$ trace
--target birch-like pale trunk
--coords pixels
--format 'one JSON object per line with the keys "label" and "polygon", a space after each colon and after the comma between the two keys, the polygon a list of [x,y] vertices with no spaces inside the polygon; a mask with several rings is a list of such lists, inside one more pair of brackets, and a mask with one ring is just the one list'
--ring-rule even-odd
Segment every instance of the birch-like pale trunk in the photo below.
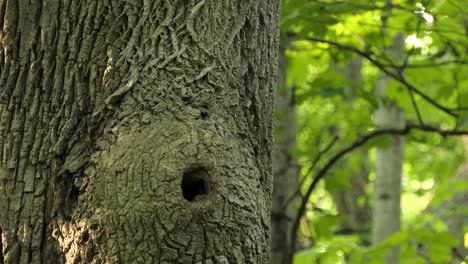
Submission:
{"label": "birch-like pale trunk", "polygon": [[[376,151],[376,166],[375,164],[376,176],[374,186],[373,221],[372,236],[372,240],[374,245],[378,244],[400,230],[401,220],[401,189],[402,167],[404,152],[404,137],[396,135],[390,137],[390,143],[386,146],[378,147]],[[382,74],[379,78],[376,85],[376,94],[379,101],[379,107],[374,114],[375,123],[378,128],[403,128],[404,124],[404,112],[398,107],[396,103],[385,99],[385,91],[388,87],[389,77]],[[397,60],[402,56],[404,45],[404,36],[401,34],[397,34],[394,39],[391,55]],[[389,253],[385,255],[385,263],[390,264],[399,264],[399,248],[395,247],[390,249]]]}

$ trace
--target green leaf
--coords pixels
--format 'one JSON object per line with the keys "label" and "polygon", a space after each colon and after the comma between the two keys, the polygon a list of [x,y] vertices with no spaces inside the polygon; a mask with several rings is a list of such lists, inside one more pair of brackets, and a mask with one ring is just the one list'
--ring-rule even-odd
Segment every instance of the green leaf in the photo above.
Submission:
{"label": "green leaf", "polygon": [[392,142],[392,136],[388,135],[383,135],[381,136],[377,136],[372,138],[366,142],[364,146],[366,149],[377,148],[388,148]]}
{"label": "green leaf", "polygon": [[454,194],[453,189],[453,183],[449,181],[446,181],[436,186],[434,197],[431,202],[431,205],[438,207],[442,202],[452,199]]}
{"label": "green leaf", "polygon": [[458,240],[454,238],[451,234],[447,232],[437,234],[432,240],[428,241],[428,252],[429,256],[433,263],[449,263],[453,257],[452,252],[452,247],[457,246],[459,242]]}
{"label": "green leaf", "polygon": [[314,262],[314,251],[311,247],[311,249],[308,249],[297,252],[294,256],[293,264],[309,264]]}
{"label": "green leaf", "polygon": [[351,172],[347,169],[339,167],[339,168],[334,169],[329,173],[325,179],[326,187],[327,191],[331,193],[336,193],[336,191],[341,190],[348,189],[350,186],[350,182]]}
{"label": "green leaf", "polygon": [[323,239],[324,238],[329,238],[333,236],[334,235],[334,231],[339,223],[341,218],[342,217],[330,215],[325,215],[317,218],[314,223],[314,229],[319,237]]}
{"label": "green leaf", "polygon": [[458,118],[457,121],[457,129],[463,130],[468,129],[468,112],[462,112]]}
{"label": "green leaf", "polygon": [[360,10],[356,4],[351,2],[333,2],[329,4],[326,4],[324,7],[325,11],[330,13],[331,14],[348,13],[348,14],[354,12],[352,11]]}

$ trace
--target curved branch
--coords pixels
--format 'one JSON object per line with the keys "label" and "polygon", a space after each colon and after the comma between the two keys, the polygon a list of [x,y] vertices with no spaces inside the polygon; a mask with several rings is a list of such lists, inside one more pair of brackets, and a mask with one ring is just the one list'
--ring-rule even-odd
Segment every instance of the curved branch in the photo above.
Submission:
{"label": "curved branch", "polygon": [[353,52],[365,58],[381,70],[390,77],[398,81],[411,91],[421,96],[425,100],[437,108],[450,115],[454,117],[458,117],[458,114],[452,109],[442,105],[421,91],[413,85],[406,80],[400,73],[393,72],[387,69],[387,67],[372,57],[372,53],[366,52],[359,49],[353,46],[344,44],[329,40],[322,39],[314,37],[309,37],[305,39],[312,41],[321,43],[325,43],[335,47]]}
{"label": "curved branch", "polygon": [[345,155],[363,145],[373,138],[384,135],[405,135],[409,133],[413,130],[417,130],[425,132],[430,132],[439,134],[444,137],[449,136],[455,136],[468,135],[468,130],[445,130],[426,125],[418,124],[419,125],[411,124],[407,124],[403,129],[396,129],[392,128],[388,129],[379,129],[360,137],[351,144],[341,150],[329,159],[323,167],[318,171],[303,198],[294,220],[291,231],[291,244],[289,250],[289,259],[292,260],[297,241],[297,233],[300,220],[305,211],[307,204],[312,193],[321,179],[323,178],[331,167]]}

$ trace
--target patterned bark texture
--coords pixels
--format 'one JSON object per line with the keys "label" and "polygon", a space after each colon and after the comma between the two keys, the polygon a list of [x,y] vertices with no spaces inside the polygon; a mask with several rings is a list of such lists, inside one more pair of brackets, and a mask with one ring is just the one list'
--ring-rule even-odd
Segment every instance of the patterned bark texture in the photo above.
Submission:
{"label": "patterned bark texture", "polygon": [[269,263],[270,217],[272,181],[271,174],[272,114],[277,62],[278,1],[236,0],[149,0],[52,1],[0,0],[0,221],[1,243],[0,263]]}

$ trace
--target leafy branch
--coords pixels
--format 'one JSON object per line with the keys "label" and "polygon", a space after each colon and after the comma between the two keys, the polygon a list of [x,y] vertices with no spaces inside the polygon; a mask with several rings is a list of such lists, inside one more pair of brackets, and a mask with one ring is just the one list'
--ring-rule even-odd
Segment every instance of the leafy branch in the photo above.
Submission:
{"label": "leafy branch", "polygon": [[[404,128],[400,129],[394,128],[382,129],[376,130],[358,138],[348,146],[342,149],[330,158],[328,160],[323,167],[320,168],[308,188],[307,191],[303,197],[299,208],[294,219],[291,231],[291,235],[289,253],[289,257],[291,262],[297,243],[297,233],[300,221],[304,213],[310,197],[319,182],[326,174],[335,163],[348,153],[362,146],[372,139],[384,135],[400,135],[400,136],[409,134],[411,131],[416,130],[425,132],[436,133],[444,137],[451,136],[457,136],[468,135],[468,130],[446,130],[422,124],[414,124],[408,123]],[[331,141],[334,143],[337,141]]]}
{"label": "leafy branch", "polygon": [[432,105],[444,112],[454,117],[458,117],[458,113],[455,113],[455,109],[452,109],[441,104],[427,95],[405,79],[400,68],[395,72],[388,69],[387,66],[380,62],[374,58],[372,53],[370,52],[363,51],[353,46],[344,44],[329,40],[319,38],[315,37],[307,37],[306,39],[310,41],[321,43],[325,43],[343,50],[351,51],[363,57],[380,69],[383,72],[390,77],[404,85],[411,93],[416,93]]}

